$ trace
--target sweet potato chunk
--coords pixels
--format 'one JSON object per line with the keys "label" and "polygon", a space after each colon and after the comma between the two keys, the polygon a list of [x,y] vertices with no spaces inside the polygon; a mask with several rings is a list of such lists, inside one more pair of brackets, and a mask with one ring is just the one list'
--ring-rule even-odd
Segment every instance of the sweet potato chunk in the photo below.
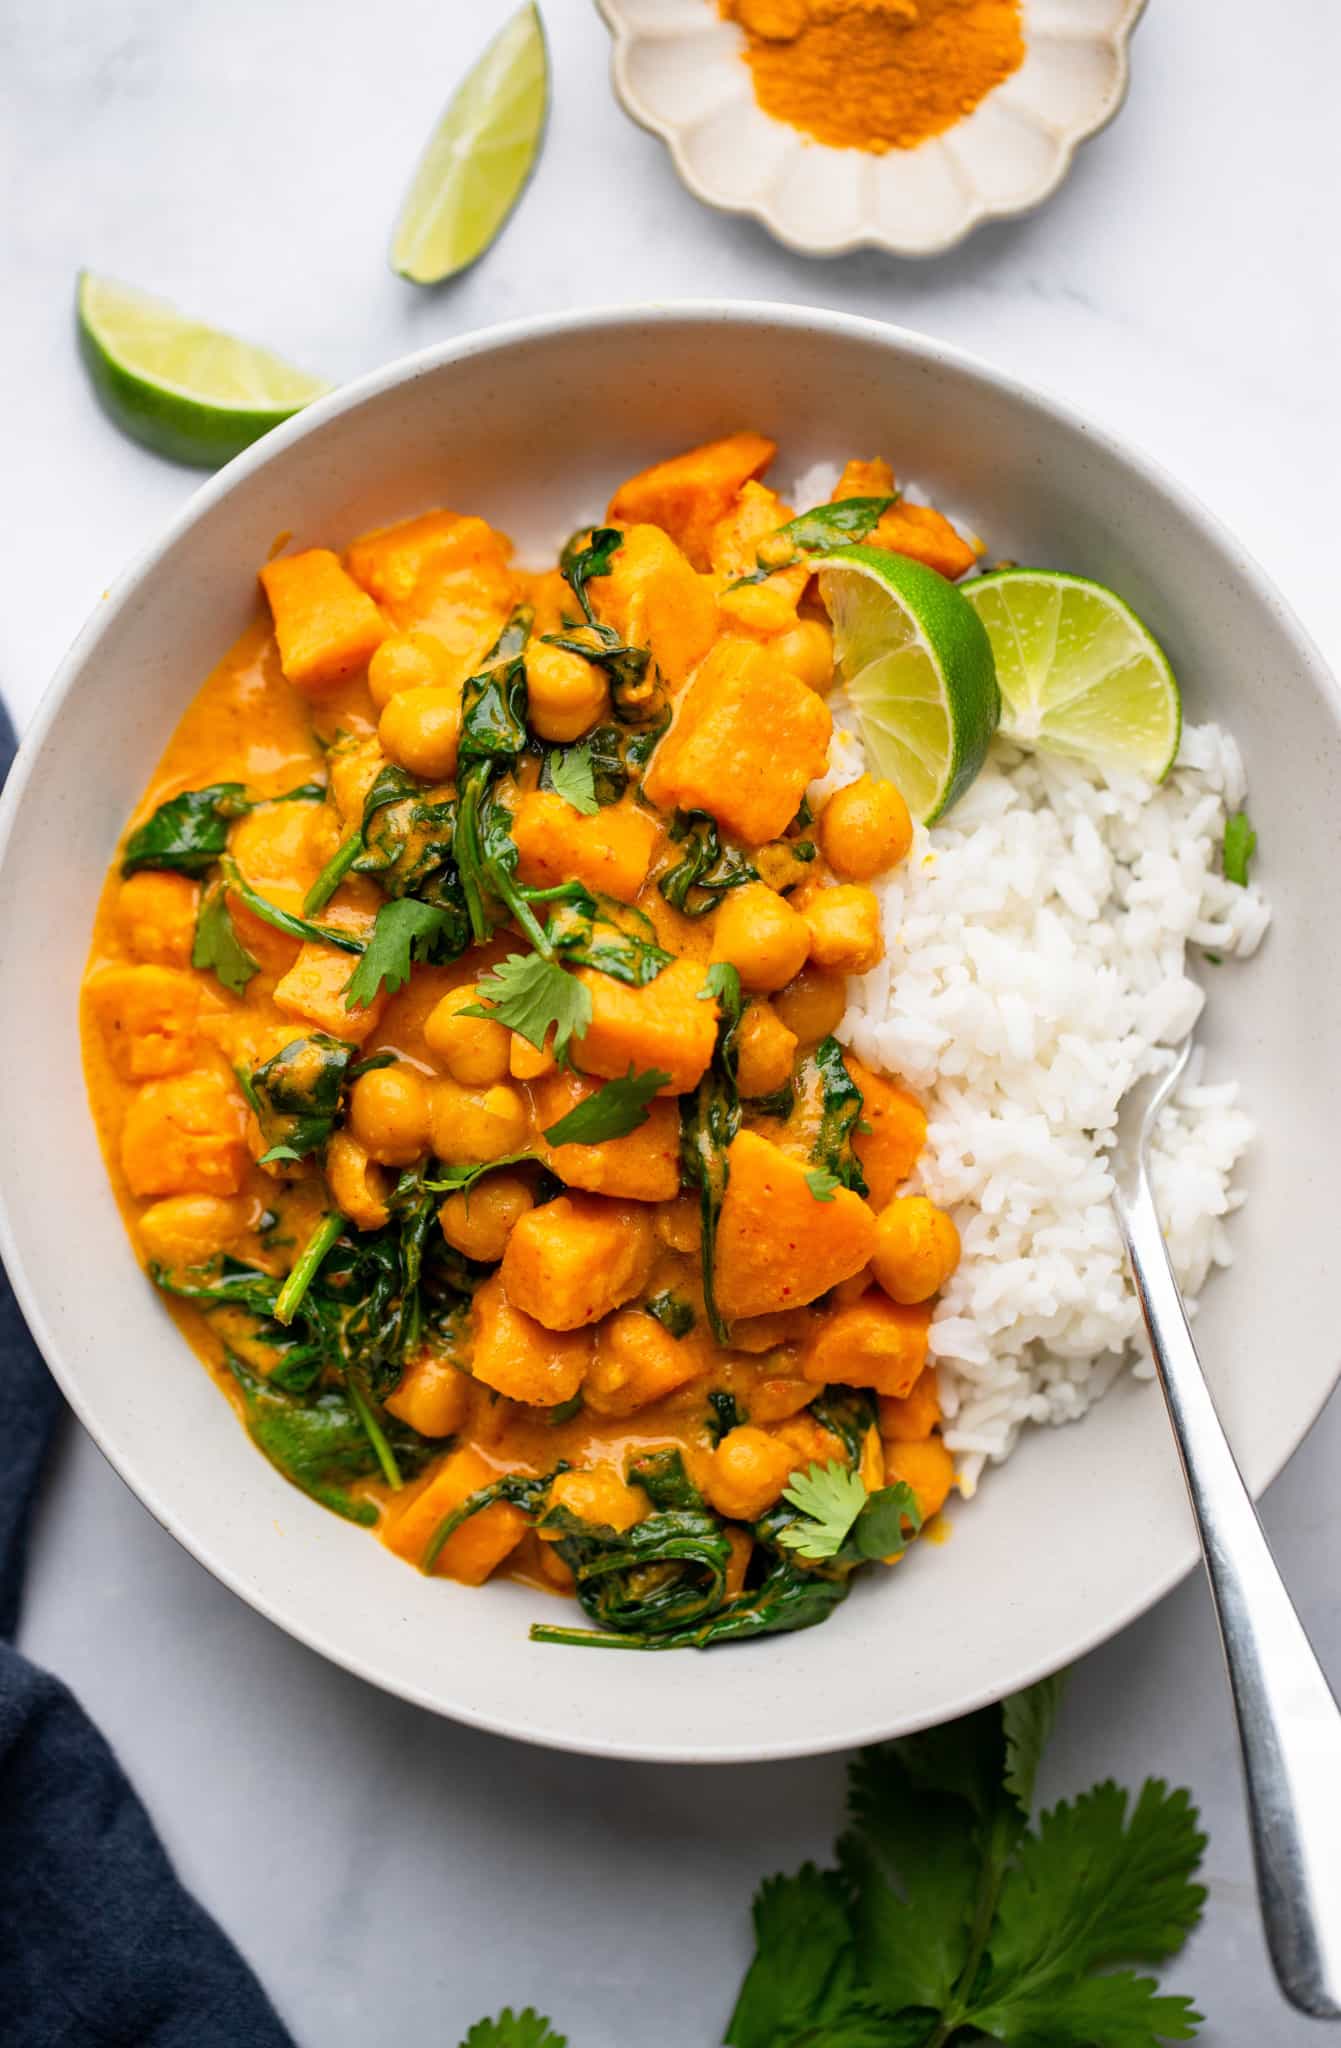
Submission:
{"label": "sweet potato chunk", "polygon": [[875,1239],[875,1220],[865,1202],[846,1189],[836,1188],[830,1201],[818,1201],[807,1184],[807,1165],[748,1129],[735,1138],[728,1152],[729,1178],[716,1234],[716,1293],[720,1310],[729,1319],[755,1316],[808,1303],[867,1264]]}
{"label": "sweet potato chunk", "polygon": [[513,1228],[499,1273],[510,1303],[551,1331],[571,1333],[593,1323],[637,1294],[648,1278],[655,1248],[650,1214],[639,1205],[618,1203],[596,1195],[564,1195],[525,1214]]}
{"label": "sweet potato chunk", "polygon": [[730,832],[754,846],[781,835],[795,814],[807,784],[824,770],[833,723],[826,705],[765,647],[749,641],[725,640],[714,646],[678,705],[674,722],[653,756],[644,782],[648,799],[663,808],[706,809]]}
{"label": "sweet potato chunk", "polygon": [[847,462],[831,495],[831,502],[853,497],[883,497],[895,495],[896,487],[894,473],[889,463],[882,458],[863,459],[853,458]]}
{"label": "sweet potato chunk", "polygon": [[769,634],[783,632],[796,623],[797,609],[811,571],[804,561],[776,570],[762,582],[737,584],[756,571],[759,545],[794,516],[793,510],[768,488],[755,482],[746,482],[733,506],[713,528],[710,543],[711,565],[718,584],[718,604],[724,614],[754,632]]}
{"label": "sweet potato chunk", "polygon": [[673,1199],[680,1187],[678,1104],[671,1099],[656,1099],[649,1106],[648,1120],[633,1132],[595,1144],[575,1143],[550,1146],[544,1141],[543,1131],[597,1091],[601,1084],[566,1069],[553,1069],[531,1084],[536,1122],[542,1132],[536,1144],[547,1164],[568,1186],[627,1200],[657,1202]]}
{"label": "sweet potato chunk", "polygon": [[240,1093],[218,1073],[206,1070],[153,1081],[140,1090],[128,1110],[121,1137],[121,1162],[131,1192],[140,1196],[197,1193],[228,1196],[239,1192],[246,1167],[245,1106]]}
{"label": "sweet potato chunk", "polygon": [[[473,1494],[488,1486],[499,1475],[476,1450],[465,1446],[451,1453],[426,1485],[405,1507],[392,1506],[381,1533],[386,1546],[410,1563],[419,1565],[438,1525]],[[516,1547],[529,1526],[523,1513],[508,1502],[495,1502],[464,1521],[447,1540],[434,1563],[433,1571],[472,1586],[480,1585]]]}
{"label": "sweet potato chunk", "polygon": [[351,576],[374,597],[401,631],[423,628],[431,632],[447,654],[442,682],[459,682],[472,672],[496,638],[516,598],[516,582],[508,567],[510,543],[481,519],[440,510],[364,535],[350,547],[345,558]]}
{"label": "sweet potato chunk", "polygon": [[680,1094],[695,1087],[712,1058],[716,1033],[716,1004],[703,998],[706,968],[687,958],[676,958],[645,986],[631,987],[596,969],[577,969],[577,978],[588,988],[592,1001],[592,1018],[584,1036],[573,1041],[574,1058],[582,1071],[608,1078],[623,1078],[631,1065],[640,1072],[658,1069],[670,1075],[662,1095]]}
{"label": "sweet potato chunk", "polygon": [[871,544],[903,554],[919,561],[952,580],[962,576],[977,561],[976,551],[936,508],[900,500],[883,514],[871,538]]}
{"label": "sweet potato chunk", "polygon": [[318,695],[365,666],[390,629],[376,604],[345,571],[334,552],[318,548],[293,556],[279,556],[259,572],[270,605],[283,671],[288,680],[309,695]]}
{"label": "sweet potato chunk", "polygon": [[851,1306],[838,1310],[823,1321],[803,1360],[804,1375],[820,1385],[831,1382],[872,1388],[880,1395],[905,1398],[925,1367],[932,1306],[930,1302],[903,1307],[874,1289]]}
{"label": "sweet potato chunk", "polygon": [[137,960],[164,966],[186,967],[190,963],[199,901],[199,883],[184,875],[163,871],[143,870],[123,881],[118,892],[116,908],[117,922],[128,949]]}
{"label": "sweet potato chunk", "polygon": [[953,1458],[940,1437],[932,1436],[917,1442],[892,1441],[886,1445],[886,1479],[888,1483],[901,1482],[911,1487],[924,1522],[942,1510],[955,1482]]}
{"label": "sweet potato chunk", "polygon": [[667,532],[700,571],[710,566],[710,539],[713,526],[729,509],[744,483],[763,474],[776,454],[776,444],[755,432],[740,432],[660,462],[623,482],[611,499],[608,516],[613,524],[651,523]]}
{"label": "sweet potato chunk", "polygon": [[[597,1334],[595,1357],[584,1384],[584,1402],[595,1414],[624,1417],[659,1401],[698,1376],[704,1369],[703,1350],[691,1339],[677,1339],[654,1318],[638,1308],[626,1308],[604,1320]],[[806,1399],[813,1398],[813,1389],[806,1387]]]}
{"label": "sweet potato chunk", "polygon": [[551,887],[573,879],[622,902],[633,902],[644,882],[659,826],[647,812],[631,804],[604,807],[592,816],[582,815],[553,790],[536,790],[523,796],[513,815],[513,835],[518,851],[519,880],[530,886]]}
{"label": "sweet potato chunk", "polygon": [[717,604],[710,579],[700,576],[672,540],[656,525],[631,525],[606,577],[594,578],[587,586],[600,621],[616,628],[629,644],[649,646],[660,670],[672,688],[678,688],[709,649],[719,626]]}
{"label": "sweet potato chunk", "polygon": [[381,990],[368,1007],[346,1008],[345,991],[357,964],[355,955],[319,942],[302,942],[296,961],[275,986],[273,1000],[281,1011],[329,1034],[356,1043],[363,1043],[379,1024],[387,1000]]}
{"label": "sweet potato chunk", "polygon": [[852,1145],[867,1181],[869,1201],[875,1210],[883,1210],[912,1171],[925,1142],[927,1125],[925,1112],[913,1096],[883,1076],[871,1071],[849,1053],[845,1056],[849,1073],[863,1095],[862,1121],[872,1128],[855,1132]]}
{"label": "sweet potato chunk", "polygon": [[472,1369],[475,1379],[513,1400],[540,1407],[556,1406],[572,1398],[581,1385],[590,1357],[590,1337],[581,1329],[553,1329],[542,1324],[508,1297],[502,1269],[476,1290],[472,1306],[473,1347]]}
{"label": "sweet potato chunk", "polygon": [[88,998],[98,1017],[111,1061],[123,1078],[139,1080],[180,1072],[194,1064],[204,985],[197,977],[171,967],[148,965],[107,966],[88,983]]}

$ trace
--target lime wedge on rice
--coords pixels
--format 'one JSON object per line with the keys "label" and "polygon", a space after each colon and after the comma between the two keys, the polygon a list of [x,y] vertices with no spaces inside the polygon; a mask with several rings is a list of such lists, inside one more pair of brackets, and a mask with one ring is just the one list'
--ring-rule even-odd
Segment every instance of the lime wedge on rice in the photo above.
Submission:
{"label": "lime wedge on rice", "polygon": [[924,565],[886,550],[855,545],[828,552],[817,563],[820,593],[833,623],[836,663],[857,716],[871,769],[898,786],[914,817],[927,824],[940,817],[967,788],[983,765],[1001,708],[990,644],[978,618],[958,587]]}
{"label": "lime wedge on rice", "polygon": [[332,387],[262,349],[188,319],[167,302],[120,283],[82,271],[77,289],[77,326],[80,351],[101,404],[118,427],[162,456],[193,466],[214,469]]}
{"label": "lime wedge on rice", "polygon": [[1159,782],[1176,757],[1182,725],[1179,688],[1161,647],[1133,611],[1109,589],[1080,577],[1041,569],[1018,568],[995,571],[964,584],[962,594],[985,626],[994,652],[1003,705],[1002,731],[1025,746],[1075,757],[1107,771],[1130,771]]}
{"label": "lime wedge on rice", "polygon": [[492,243],[522,192],[539,154],[549,102],[548,56],[541,19],[535,4],[526,4],[511,17],[468,74],[442,116],[419,163],[396,228],[391,249],[392,268],[415,284],[435,284],[467,267]]}

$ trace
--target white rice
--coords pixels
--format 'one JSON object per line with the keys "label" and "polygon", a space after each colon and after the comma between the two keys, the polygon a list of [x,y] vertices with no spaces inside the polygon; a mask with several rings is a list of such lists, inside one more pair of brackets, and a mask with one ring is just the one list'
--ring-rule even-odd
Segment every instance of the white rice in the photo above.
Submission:
{"label": "white rice", "polygon": [[[944,824],[918,832],[908,861],[880,884],[888,953],[879,967],[852,982],[840,1035],[863,1060],[906,1081],[928,1105],[928,1138],[914,1186],[953,1211],[964,1256],[935,1313],[931,1334],[948,1446],[955,1453],[961,1491],[971,1495],[985,1462],[1006,1457],[1025,1422],[1063,1422],[1081,1416],[1125,1367],[1151,1372],[1113,1212],[1107,1155],[1121,1094],[1197,1021],[1205,995],[1186,970],[1186,948],[1242,957],[1257,948],[1270,916],[1258,887],[1230,884],[1220,870],[1225,816],[1244,802],[1244,770],[1233,738],[1210,724],[1186,728],[1176,767],[1159,789],[1131,777],[1110,781],[1075,762],[1022,753],[999,739],[986,767]],[[1225,1220],[1241,1202],[1232,1174],[1254,1134],[1232,1081],[1206,1081],[1198,1054],[1160,1123],[1153,1158],[1154,1186],[1175,1268],[1188,1301],[1231,1255]],[[847,706],[832,699],[838,733],[819,798],[863,772]]]}

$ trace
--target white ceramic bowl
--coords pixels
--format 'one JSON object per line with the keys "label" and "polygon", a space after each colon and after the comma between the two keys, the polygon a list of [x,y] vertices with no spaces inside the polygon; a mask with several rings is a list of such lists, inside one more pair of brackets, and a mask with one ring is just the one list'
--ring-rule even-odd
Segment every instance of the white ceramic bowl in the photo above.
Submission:
{"label": "white ceramic bowl", "polygon": [[1021,67],[951,129],[911,150],[875,154],[825,146],[763,113],[755,100],[740,27],[720,18],[713,0],[597,0],[614,39],[612,74],[618,98],[633,119],[666,142],[681,180],[700,200],[721,210],[751,214],[787,245],[807,254],[832,255],[868,245],[902,256],[932,256],[951,247],[984,221],[1028,212],[1049,198],[1067,175],[1077,146],[1108,123],[1121,107],[1128,85],[1128,40],[1146,0],[1021,0],[1027,52]]}
{"label": "white ceramic bowl", "polygon": [[1336,1374],[1334,1221],[1341,1096],[1321,1079],[1335,1069],[1341,757],[1339,698],[1319,658],[1253,562],[1163,474],[1061,408],[937,344],[876,324],[794,307],[689,304],[564,317],[496,329],[411,358],[323,400],[207,482],[151,555],[100,606],[48,694],[10,780],[0,820],[5,1058],[0,1064],[0,1244],[34,1332],[72,1404],[113,1465],[156,1516],[219,1578],[288,1631],[350,1669],[433,1710],[529,1740],[591,1752],[666,1760],[746,1760],[846,1747],[956,1715],[1069,1661],[1151,1605],[1194,1562],[1194,1536],[1157,1392],[1126,1380],[1081,1425],[1035,1435],[952,1516],[952,1539],[867,1578],[822,1629],[697,1655],[598,1654],[531,1645],[526,1625],[553,1602],[506,1583],[477,1592],[422,1577],[284,1483],[249,1443],[132,1260],[86,1109],[76,1029],[77,992],[95,900],[127,814],[198,683],[256,610],[255,571],[279,531],[338,545],[362,529],[443,502],[484,513],[535,559],[604,506],[611,483],[651,458],[748,422],[780,439],[788,471],[843,451],[877,452],[972,515],[999,554],[1069,567],[1115,585],[1153,625],[1180,671],[1192,717],[1221,717],[1242,741],[1276,924],[1260,958],[1214,982],[1204,1033],[1215,1073],[1237,1075],[1264,1135],[1245,1173],[1252,1199],[1233,1227],[1237,1266],[1209,1286],[1197,1327],[1225,1418],[1255,1489],[1276,1473],[1319,1410]]}

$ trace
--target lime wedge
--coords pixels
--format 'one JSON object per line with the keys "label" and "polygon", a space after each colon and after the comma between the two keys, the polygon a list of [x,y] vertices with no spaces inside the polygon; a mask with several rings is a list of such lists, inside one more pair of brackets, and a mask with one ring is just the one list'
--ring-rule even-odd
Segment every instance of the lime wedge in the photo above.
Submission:
{"label": "lime wedge", "polygon": [[542,23],[535,4],[525,4],[514,14],[472,68],[440,119],[421,158],[397,224],[390,253],[393,269],[414,283],[435,284],[467,267],[492,243],[521,194],[540,152],[549,101],[548,57]]}
{"label": "lime wedge", "polygon": [[112,280],[80,272],[77,293],[77,326],[81,354],[101,404],[117,426],[161,455],[192,466],[214,469],[330,388],[263,349],[187,319],[167,302]]}
{"label": "lime wedge", "polygon": [[1078,576],[1024,567],[992,572],[962,585],[963,594],[984,624],[992,645],[1003,702],[1002,729],[1008,736],[1038,751],[1066,754],[1107,770],[1132,771],[1159,782],[1177,755],[1181,729],[1179,688],[1163,650],[1137,616],[1113,591]]}
{"label": "lime wedge", "polygon": [[898,786],[914,817],[927,824],[942,815],[965,791],[983,765],[999,714],[1000,702],[987,635],[958,587],[924,565],[886,550],[855,545],[827,552],[817,564],[820,593],[833,623],[836,662],[857,715],[871,768]]}

